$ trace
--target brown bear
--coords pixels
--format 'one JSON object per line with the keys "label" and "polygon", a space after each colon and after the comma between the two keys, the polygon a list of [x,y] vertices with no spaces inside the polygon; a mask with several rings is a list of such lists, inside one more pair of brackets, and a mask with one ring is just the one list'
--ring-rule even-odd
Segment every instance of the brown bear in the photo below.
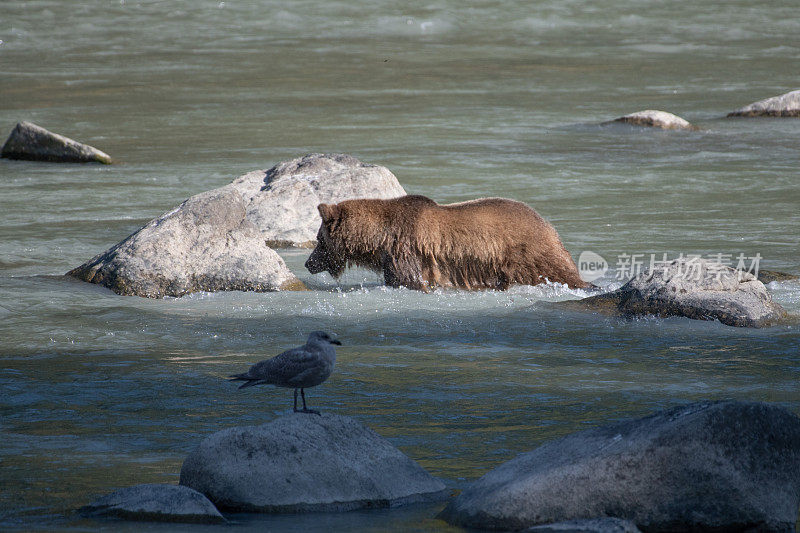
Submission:
{"label": "brown bear", "polygon": [[574,288],[583,288],[591,286],[581,279],[574,261],[563,245],[555,229],[532,209],[521,202],[500,198],[486,198],[441,206],[425,196],[411,195],[392,199],[354,199],[335,204],[320,204],[318,208],[322,221],[317,237],[317,245],[304,265],[313,275],[326,270],[337,279],[349,265],[361,266],[383,274],[387,285],[426,291],[438,287],[453,287],[465,289],[506,289],[512,284],[534,285],[547,281],[563,283]]}

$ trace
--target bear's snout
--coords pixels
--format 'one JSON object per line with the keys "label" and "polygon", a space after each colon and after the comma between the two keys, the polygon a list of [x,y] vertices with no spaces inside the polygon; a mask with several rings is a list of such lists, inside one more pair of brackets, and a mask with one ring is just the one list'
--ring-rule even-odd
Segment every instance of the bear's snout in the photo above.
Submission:
{"label": "bear's snout", "polygon": [[320,259],[320,254],[316,248],[311,254],[305,263],[306,269],[312,274],[317,274],[325,270],[326,268],[322,261]]}
{"label": "bear's snout", "polygon": [[346,263],[338,258],[337,254],[332,254],[330,249],[326,245],[324,241],[320,240],[315,248],[309,256],[305,264],[306,269],[312,274],[317,274],[327,270],[334,278],[338,278],[343,273]]}

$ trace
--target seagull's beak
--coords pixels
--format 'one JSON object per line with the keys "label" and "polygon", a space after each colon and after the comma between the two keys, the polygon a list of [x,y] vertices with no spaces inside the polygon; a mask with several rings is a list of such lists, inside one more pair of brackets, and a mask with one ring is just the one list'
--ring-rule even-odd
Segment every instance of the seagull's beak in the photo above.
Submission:
{"label": "seagull's beak", "polygon": [[341,341],[338,340],[338,339],[334,339],[330,341],[331,344],[340,345],[342,345]]}

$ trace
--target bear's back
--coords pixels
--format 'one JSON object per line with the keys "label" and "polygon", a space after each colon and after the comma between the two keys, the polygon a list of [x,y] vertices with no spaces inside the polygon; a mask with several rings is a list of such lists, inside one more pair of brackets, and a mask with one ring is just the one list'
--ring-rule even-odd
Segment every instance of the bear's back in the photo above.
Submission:
{"label": "bear's back", "polygon": [[491,197],[450,204],[437,205],[441,212],[455,224],[468,224],[473,226],[503,227],[506,232],[514,228],[524,232],[526,228],[537,231],[552,227],[534,210],[522,202],[504,198]]}

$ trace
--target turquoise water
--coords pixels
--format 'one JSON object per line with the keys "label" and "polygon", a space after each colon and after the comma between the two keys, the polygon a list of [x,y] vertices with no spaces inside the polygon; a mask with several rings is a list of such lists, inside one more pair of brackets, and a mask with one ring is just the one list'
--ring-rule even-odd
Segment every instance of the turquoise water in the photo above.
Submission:
{"label": "turquoise water", "polygon": [[[622,254],[761,256],[760,267],[800,274],[799,120],[724,119],[734,108],[797,88],[800,24],[794,3],[691,5],[681,2],[611,2],[603,7],[587,2],[318,2],[125,2],[17,2],[4,5],[0,25],[0,136],[24,119],[96,146],[122,162],[111,167],[0,161],[0,529],[81,529],[101,526],[74,516],[72,510],[117,487],[150,482],[176,482],[182,459],[205,435],[227,426],[263,423],[291,410],[291,394],[273,389],[238,391],[222,377],[303,341],[311,329],[333,330],[344,342],[333,377],[307,395],[313,407],[353,417],[378,431],[455,490],[522,451],[569,432],[692,400],[730,398],[777,402],[800,414],[800,336],[796,326],[746,330],[683,319],[624,320],[566,311],[552,303],[584,295],[555,286],[516,287],[506,293],[453,291],[430,294],[384,288],[375,274],[353,270],[338,284],[325,275],[310,276],[302,265],[309,251],[280,250],[292,270],[314,289],[306,293],[228,293],[159,300],[125,297],[62,276],[193,194],[227,184],[238,175],[312,152],[343,152],[390,169],[408,191],[449,203],[493,194],[525,201],[554,224],[574,258],[587,249],[605,257],[612,267],[599,284],[617,286]],[[290,518],[237,515],[240,527],[282,530],[447,530],[432,507]],[[659,132],[599,123],[648,107],[675,113],[702,128],[695,132]],[[800,313],[800,282],[770,283],[773,297],[791,312]]]}

